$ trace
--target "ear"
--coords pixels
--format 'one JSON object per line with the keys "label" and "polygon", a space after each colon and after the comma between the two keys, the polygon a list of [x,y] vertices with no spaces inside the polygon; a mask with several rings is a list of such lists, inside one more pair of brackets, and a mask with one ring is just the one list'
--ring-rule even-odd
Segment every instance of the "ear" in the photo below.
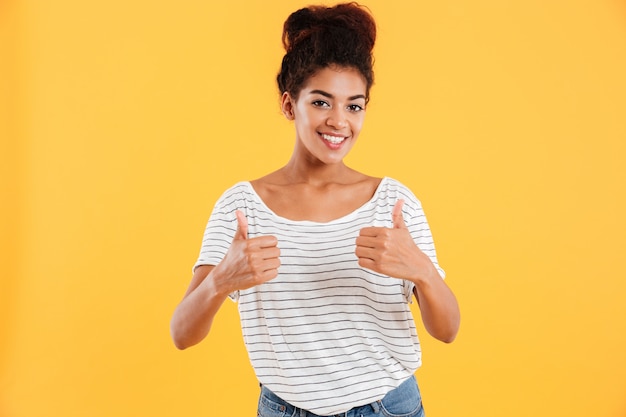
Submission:
{"label": "ear", "polygon": [[294,100],[288,92],[284,92],[281,98],[281,109],[285,117],[289,120],[294,120],[295,118],[294,110],[295,104]]}

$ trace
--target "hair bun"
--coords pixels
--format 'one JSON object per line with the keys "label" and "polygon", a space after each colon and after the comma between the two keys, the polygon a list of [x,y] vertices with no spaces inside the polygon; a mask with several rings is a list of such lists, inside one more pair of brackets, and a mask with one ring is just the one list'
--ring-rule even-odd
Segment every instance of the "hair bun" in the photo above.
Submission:
{"label": "hair bun", "polygon": [[353,39],[351,43],[357,43],[370,54],[375,44],[376,32],[376,26],[372,17],[361,5],[354,3],[339,4],[333,7],[317,6],[312,6],[298,10],[290,15],[284,24],[283,33],[283,45],[287,54],[302,41],[316,34],[330,33],[335,35],[339,34],[343,37],[349,37]]}
{"label": "hair bun", "polygon": [[283,35],[283,45],[287,53],[290,52],[297,43],[304,38],[308,37],[313,30],[319,25],[319,23],[313,11],[309,8],[303,8],[291,14],[284,24]]}

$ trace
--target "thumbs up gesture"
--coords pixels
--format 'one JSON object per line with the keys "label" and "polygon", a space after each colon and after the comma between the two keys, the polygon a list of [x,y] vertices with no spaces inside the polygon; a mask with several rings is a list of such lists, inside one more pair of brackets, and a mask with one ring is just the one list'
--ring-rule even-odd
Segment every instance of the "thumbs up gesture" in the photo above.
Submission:
{"label": "thumbs up gesture", "polygon": [[227,278],[230,288],[229,292],[246,289],[263,283],[276,277],[278,273],[280,251],[277,246],[278,242],[276,236],[263,236],[248,238],[248,224],[246,216],[238,209],[236,215],[238,227],[230,247],[224,258],[216,267],[216,272]]}
{"label": "thumbs up gesture", "polygon": [[405,200],[398,200],[392,211],[393,228],[377,227],[369,227],[361,229],[360,233],[356,240],[356,248],[355,252],[360,266],[391,277],[406,279],[416,282],[424,273],[432,268],[432,262],[417,246],[413,240],[403,219],[402,210]]}

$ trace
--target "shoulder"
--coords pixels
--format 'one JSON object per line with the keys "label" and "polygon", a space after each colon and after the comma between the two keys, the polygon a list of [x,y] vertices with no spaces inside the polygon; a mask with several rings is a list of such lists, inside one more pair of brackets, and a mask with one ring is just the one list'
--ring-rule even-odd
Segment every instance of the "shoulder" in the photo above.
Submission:
{"label": "shoulder", "polygon": [[248,204],[247,202],[254,200],[254,195],[253,190],[249,182],[245,181],[241,181],[234,184],[225,190],[220,196],[215,204],[216,208],[221,208],[223,209],[229,207],[232,209],[240,208]]}
{"label": "shoulder", "polygon": [[413,202],[419,205],[419,200],[410,188],[398,180],[390,177],[384,177],[381,182],[378,190],[379,194],[383,195],[389,198],[402,199],[407,203],[409,202]]}
{"label": "shoulder", "polygon": [[252,189],[250,183],[246,181],[242,181],[234,184],[228,188],[224,191],[222,193],[219,199],[220,200],[227,198],[232,198],[241,197],[251,193]]}

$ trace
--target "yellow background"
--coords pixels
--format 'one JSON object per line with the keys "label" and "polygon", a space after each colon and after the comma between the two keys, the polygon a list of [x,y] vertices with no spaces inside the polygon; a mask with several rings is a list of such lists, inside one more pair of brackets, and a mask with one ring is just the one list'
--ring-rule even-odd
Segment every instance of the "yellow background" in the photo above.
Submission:
{"label": "yellow background", "polygon": [[[169,337],[169,318],[186,288],[210,209],[221,192],[236,181],[257,177],[286,163],[293,145],[293,127],[280,116],[274,78],[282,56],[280,41],[282,21],[305,1],[163,1],[3,0],[0,4],[0,228],[0,417],[195,416],[254,415],[258,390],[241,339],[235,303],[225,303],[210,335],[202,344],[184,352],[176,351]],[[461,302],[463,321],[457,341],[449,346],[432,340],[423,330],[424,366],[417,372],[429,417],[626,416],[626,31],[626,4],[617,0],[473,0],[406,1],[372,0],[367,3],[377,19],[376,81],[364,131],[348,163],[373,175],[395,177],[410,186],[425,205],[448,281]]]}

